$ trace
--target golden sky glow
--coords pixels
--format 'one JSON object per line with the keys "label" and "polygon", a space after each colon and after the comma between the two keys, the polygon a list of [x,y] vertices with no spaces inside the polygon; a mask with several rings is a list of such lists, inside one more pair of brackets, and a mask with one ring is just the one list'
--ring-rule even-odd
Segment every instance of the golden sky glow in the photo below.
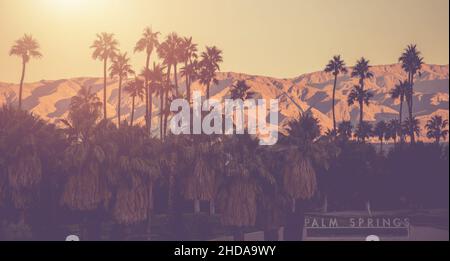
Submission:
{"label": "golden sky glow", "polygon": [[17,82],[20,76],[20,59],[8,56],[8,51],[14,40],[29,32],[40,42],[44,58],[31,62],[27,71],[26,82],[44,79],[56,79],[83,76],[102,76],[101,64],[91,59],[90,45],[98,32],[113,32],[119,41],[121,50],[131,54],[133,64],[140,70],[144,63],[144,55],[132,53],[133,47],[145,26],[150,26],[164,34],[174,31],[183,36],[191,36],[202,48],[206,45],[216,45],[224,51],[223,71],[232,71],[280,77],[292,77],[307,72],[321,70],[331,56],[340,53],[350,66],[363,54],[374,64],[394,63],[402,50],[408,43],[417,43],[424,55],[427,63],[448,64],[449,50],[449,0],[444,0],[0,0],[0,81]]}

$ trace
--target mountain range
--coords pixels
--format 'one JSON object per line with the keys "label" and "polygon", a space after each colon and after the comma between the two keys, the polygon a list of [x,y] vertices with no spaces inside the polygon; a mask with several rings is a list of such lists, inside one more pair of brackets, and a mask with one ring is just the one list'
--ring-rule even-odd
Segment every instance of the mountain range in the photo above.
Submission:
{"label": "mountain range", "polygon": [[[332,113],[331,104],[334,76],[324,72],[315,72],[288,79],[283,79],[230,72],[222,72],[217,74],[218,84],[211,87],[211,97],[220,100],[229,97],[231,86],[238,80],[245,80],[255,94],[255,98],[272,99],[279,99],[280,119],[282,126],[291,119],[299,116],[298,104],[304,110],[310,108],[315,117],[319,119],[323,132],[332,127]],[[42,80],[38,82],[24,84],[23,95],[23,108],[51,122],[57,122],[58,119],[67,117],[71,97],[75,95],[82,86],[91,86],[101,100],[103,96],[103,78],[79,77],[70,79],[52,80]],[[449,118],[449,65],[423,65],[421,73],[415,80],[414,91],[414,114],[420,120],[422,129],[422,139],[425,139],[424,125],[434,115],[440,115],[447,119]],[[400,80],[406,79],[406,75],[399,64],[371,66],[374,77],[366,82],[366,88],[374,94],[369,106],[364,106],[364,119],[373,122],[398,118],[399,100],[392,100],[389,93]],[[347,97],[354,85],[358,84],[358,80],[350,77],[350,73],[339,76],[336,94],[336,113],[337,121],[350,120],[356,125],[359,117],[359,110],[357,106],[348,106]],[[118,89],[118,79],[107,79],[107,104],[108,116],[115,121],[116,117]],[[7,104],[17,104],[17,100],[19,87],[17,83],[0,83],[0,105]],[[131,114],[131,99],[124,92],[122,103],[123,119],[129,118]],[[159,99],[155,97],[153,105],[153,132],[157,134],[159,106]],[[142,124],[144,120],[145,108],[144,102],[138,100],[135,115],[138,123]],[[204,92],[204,87],[197,82],[192,85],[192,90],[200,90]],[[184,89],[184,79],[180,79],[180,88]],[[406,119],[407,111],[406,105],[404,109]]]}

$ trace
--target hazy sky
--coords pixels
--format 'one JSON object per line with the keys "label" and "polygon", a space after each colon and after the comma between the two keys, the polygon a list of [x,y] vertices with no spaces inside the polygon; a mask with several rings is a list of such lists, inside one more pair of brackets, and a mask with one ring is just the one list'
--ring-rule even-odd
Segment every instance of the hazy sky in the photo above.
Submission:
{"label": "hazy sky", "polygon": [[364,55],[374,64],[394,63],[405,46],[410,43],[417,43],[427,63],[448,64],[449,56],[449,0],[0,0],[0,81],[17,82],[20,77],[21,64],[18,58],[7,56],[13,41],[28,32],[40,41],[44,58],[32,61],[28,67],[26,81],[37,81],[43,79],[56,79],[83,76],[102,76],[102,64],[92,60],[90,46],[97,32],[114,32],[122,50],[131,54],[133,64],[140,70],[144,63],[144,55],[131,53],[145,26],[150,26],[164,34],[175,31],[184,36],[191,36],[202,48],[206,45],[216,45],[224,51],[224,62],[221,70],[279,77],[293,77],[303,73],[321,70],[332,55],[341,53],[350,66],[360,57]]}

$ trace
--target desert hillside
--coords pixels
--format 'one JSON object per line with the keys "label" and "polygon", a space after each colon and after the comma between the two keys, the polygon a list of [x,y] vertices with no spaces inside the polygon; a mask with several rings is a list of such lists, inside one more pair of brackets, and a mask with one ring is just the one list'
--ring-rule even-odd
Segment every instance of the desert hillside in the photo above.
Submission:
{"label": "desert hillside", "polygon": [[[331,102],[333,82],[333,76],[323,72],[316,72],[302,75],[292,79],[281,79],[228,72],[230,73],[218,73],[219,85],[210,88],[213,98],[220,99],[226,98],[229,94],[229,87],[238,80],[246,80],[258,98],[270,99],[275,98],[280,98],[280,111],[282,123],[290,119],[298,116],[298,108],[288,99],[284,93],[288,93],[304,109],[312,108],[314,115],[319,118],[323,131],[332,127],[332,119]],[[71,97],[75,95],[82,86],[91,86],[101,99],[102,96],[103,78],[85,78],[76,78],[30,83],[24,84],[24,108],[40,116],[44,119],[54,122],[58,119],[66,117]],[[415,83],[414,105],[415,115],[421,120],[422,128],[430,117],[436,114],[441,115],[448,120],[449,114],[449,66],[431,65],[424,65],[422,73]],[[371,121],[387,120],[398,117],[399,101],[393,101],[390,97],[389,92],[399,80],[405,79],[406,75],[398,64],[391,65],[375,66],[371,68],[375,77],[365,84],[375,95],[369,107],[365,107],[365,119]],[[358,121],[359,110],[357,106],[349,107],[346,102],[348,94],[357,81],[348,74],[339,77],[336,98],[336,105],[337,121],[350,120],[355,123]],[[0,83],[0,104],[17,104],[18,83]],[[118,84],[117,79],[108,79],[107,95],[108,103],[108,116],[115,119],[117,106]],[[122,110],[125,117],[130,117],[131,100],[125,93],[122,103]],[[139,100],[136,113],[137,122],[143,123],[145,110],[144,103]],[[157,127],[159,105],[157,97],[153,105],[153,126]],[[193,90],[204,90],[200,84],[194,83]],[[183,89],[184,80],[180,79],[180,84]]]}

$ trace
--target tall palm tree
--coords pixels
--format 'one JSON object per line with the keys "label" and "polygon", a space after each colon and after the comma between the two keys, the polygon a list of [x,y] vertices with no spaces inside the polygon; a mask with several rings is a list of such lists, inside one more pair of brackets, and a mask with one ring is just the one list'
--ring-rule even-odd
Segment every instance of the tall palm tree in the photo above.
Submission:
{"label": "tall palm tree", "polygon": [[360,110],[360,118],[359,123],[360,125],[363,121],[364,123],[363,112],[364,104],[368,106],[369,106],[369,102],[373,95],[374,94],[369,91],[365,90],[364,89],[363,87],[359,85],[355,85],[353,89],[351,91],[348,96],[348,105],[351,106],[356,102],[358,102]]}
{"label": "tall palm tree", "polygon": [[14,45],[10,48],[9,55],[12,56],[19,56],[22,60],[22,71],[19,90],[19,103],[18,108],[22,110],[22,102],[23,84],[25,76],[26,64],[29,62],[31,58],[38,58],[42,57],[42,55],[39,49],[40,49],[39,43],[30,35],[25,34],[23,37],[15,41]]}
{"label": "tall palm tree", "polygon": [[[409,83],[406,81],[399,81],[399,82],[394,88],[390,93],[391,94],[391,98],[395,100],[395,99],[399,99],[400,100],[399,117],[399,122],[401,122],[403,121],[402,116],[403,109],[403,105],[405,98],[409,96],[410,88]],[[403,140],[402,133],[400,133],[400,138],[402,142]]]}
{"label": "tall palm tree", "polygon": [[125,78],[125,81],[129,75],[130,74],[134,74],[134,72],[130,64],[130,60],[127,56],[127,53],[120,54],[120,52],[114,59],[112,65],[111,63],[110,72],[111,77],[118,76],[119,78],[118,100],[117,110],[118,112],[118,125],[120,128],[121,120],[121,100],[122,86],[122,82]]}
{"label": "tall palm tree", "polygon": [[420,120],[415,117],[411,118],[408,117],[403,123],[402,125],[403,131],[404,133],[408,133],[410,137],[412,143],[415,142],[415,136],[420,136],[421,129],[420,126]]}
{"label": "tall palm tree", "polygon": [[384,140],[386,137],[388,126],[387,128],[387,123],[384,121],[379,121],[376,125],[373,131],[375,136],[378,137],[378,138],[380,142],[380,152],[384,151],[383,150],[383,144]]}
{"label": "tall palm tree", "polygon": [[200,68],[200,83],[206,86],[206,99],[209,100],[210,96],[210,87],[212,83],[218,84],[218,80],[216,78],[216,72],[220,70],[220,63],[223,62],[222,51],[217,48],[218,47],[212,46],[214,47],[206,47],[206,51],[201,54]]}
{"label": "tall palm tree", "polygon": [[359,86],[355,86],[350,95],[349,96],[349,105],[352,105],[356,97],[359,102],[360,106],[360,125],[363,121],[363,107],[365,102],[368,105],[369,100],[373,95],[368,92],[364,90],[365,84],[365,80],[373,78],[373,74],[370,70],[371,66],[369,65],[369,61],[362,57],[356,64],[351,73],[351,77],[355,77],[359,78]]}
{"label": "tall palm tree", "polygon": [[449,120],[444,120],[442,116],[435,115],[428,121],[426,125],[427,133],[427,137],[430,139],[435,139],[436,144],[439,144],[441,139],[446,139],[449,133],[449,130],[445,128],[447,128],[449,124]]}
{"label": "tall palm tree", "polygon": [[116,55],[118,51],[118,42],[114,38],[114,34],[110,34],[104,32],[100,34],[97,34],[97,38],[90,47],[93,51],[92,57],[94,60],[98,60],[103,61],[104,81],[103,107],[104,112],[104,119],[107,120],[107,103],[106,96],[107,66],[108,60],[113,60]]}
{"label": "tall palm tree", "polygon": [[[150,59],[153,52],[159,46],[159,42],[158,38],[160,34],[159,32],[154,32],[151,27],[146,27],[143,32],[142,36],[138,41],[134,49],[134,52],[141,52],[145,51],[146,55],[145,71],[149,70],[150,63]],[[148,83],[149,78],[145,78],[144,85],[145,83],[146,99],[145,97],[146,107],[146,123],[150,133],[151,129],[151,119],[149,113],[151,107],[150,100],[150,93],[148,89],[149,88]]]}
{"label": "tall palm tree", "polygon": [[139,99],[144,100],[145,90],[144,82],[136,77],[133,81],[130,81],[125,85],[124,89],[132,98],[131,118],[130,125],[133,126],[134,120],[135,105],[135,101],[136,97],[141,98]]}
{"label": "tall palm tree", "polygon": [[[407,82],[409,83],[410,91],[406,97],[408,105],[409,113],[409,118],[412,119],[413,117],[413,96],[414,92],[413,88],[414,84],[414,78],[417,73],[421,74],[420,73],[421,68],[424,63],[424,59],[421,56],[421,52],[417,50],[417,45],[411,44],[406,47],[404,51],[399,58],[399,62],[401,63],[403,70],[407,73],[408,77],[407,78]],[[409,134],[411,138],[411,142],[414,143],[415,139],[414,130],[409,129]]]}
{"label": "tall palm tree", "polygon": [[149,98],[149,115],[150,119],[149,124],[149,128],[151,131],[151,127],[152,121],[151,121],[153,113],[152,109],[153,99],[153,93],[158,91],[159,90],[163,89],[165,81],[165,74],[164,69],[165,69],[162,65],[154,63],[153,64],[153,68],[148,71],[148,78],[149,82],[148,86]]}
{"label": "tall palm tree", "polygon": [[181,74],[185,77],[186,90],[187,98],[190,103],[191,100],[191,90],[190,88],[193,80],[195,80],[195,69],[194,62],[197,57],[197,44],[192,42],[192,37],[186,37],[181,40],[181,45],[180,62],[184,62],[184,66],[181,70]]}
{"label": "tall palm tree", "polygon": [[332,98],[332,105],[333,123],[333,127],[334,133],[337,133],[337,129],[335,113],[335,100],[337,81],[339,74],[346,74],[348,71],[346,67],[345,62],[342,60],[340,55],[336,55],[338,56],[334,56],[332,60],[330,60],[326,67],[324,71],[328,73],[332,73],[334,77],[333,93]]}

